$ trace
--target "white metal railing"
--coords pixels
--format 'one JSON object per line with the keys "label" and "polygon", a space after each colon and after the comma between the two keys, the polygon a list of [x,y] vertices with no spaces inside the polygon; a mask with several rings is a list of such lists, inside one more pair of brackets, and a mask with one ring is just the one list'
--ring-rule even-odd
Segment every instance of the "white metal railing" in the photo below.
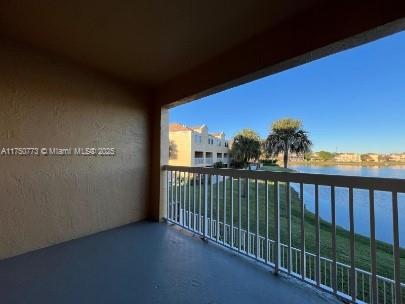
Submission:
{"label": "white metal railing", "polygon": [[[405,284],[401,282],[401,254],[405,253],[399,246],[398,193],[405,193],[405,180],[395,179],[295,173],[186,167],[166,166],[167,174],[167,220],[203,236],[205,238],[244,254],[273,267],[276,272],[282,271],[351,301],[365,303],[405,303]],[[375,238],[375,224],[374,195],[375,191],[387,191],[392,193],[391,206],[386,206],[392,209],[393,228],[392,261],[393,277],[389,278],[377,274],[377,242]],[[366,189],[369,193],[370,239],[370,270],[356,267],[353,194],[353,189]],[[337,237],[335,187],[348,188],[349,222],[347,254],[349,263],[343,263],[337,260]],[[321,256],[321,222],[319,208],[319,186],[330,186],[331,221],[330,225],[332,253],[330,257]],[[315,248],[311,252],[306,245],[306,210],[303,198],[303,185],[314,185],[315,212],[311,213],[315,230]],[[300,222],[292,224],[291,206],[293,194],[291,184],[300,185],[295,197],[299,202]],[[292,233],[301,237],[298,248],[292,244]],[[283,191],[285,201],[285,209],[279,207]],[[259,185],[262,190],[264,195],[259,196]],[[273,190],[270,198],[269,186]],[[273,205],[270,211],[269,201]],[[272,211],[272,220],[268,215]]]}
{"label": "white metal railing", "polygon": [[205,159],[205,163],[208,165],[212,165],[213,163],[213,158],[212,157],[208,157]]}
{"label": "white metal railing", "polygon": [[200,164],[204,164],[204,157],[194,157],[194,164],[198,165]]}

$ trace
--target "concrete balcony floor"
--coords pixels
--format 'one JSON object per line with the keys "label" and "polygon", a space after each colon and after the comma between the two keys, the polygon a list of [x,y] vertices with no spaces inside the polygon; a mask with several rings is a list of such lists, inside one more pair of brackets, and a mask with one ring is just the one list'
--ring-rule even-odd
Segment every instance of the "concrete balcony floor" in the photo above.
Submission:
{"label": "concrete balcony floor", "polygon": [[198,236],[192,237],[188,233],[170,225],[147,222],[140,222],[36,251],[16,257],[0,261],[0,302],[9,304],[18,303],[136,303],[294,303],[340,303],[331,295],[322,293],[294,279],[273,275],[264,267],[250,260],[213,244],[203,242]]}

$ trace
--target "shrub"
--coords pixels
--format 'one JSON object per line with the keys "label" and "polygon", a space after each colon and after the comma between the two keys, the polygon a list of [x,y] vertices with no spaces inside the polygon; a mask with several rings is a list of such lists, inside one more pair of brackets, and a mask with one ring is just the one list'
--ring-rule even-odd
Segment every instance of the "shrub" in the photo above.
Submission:
{"label": "shrub", "polygon": [[220,161],[216,162],[213,164],[214,169],[215,168],[224,168],[225,167],[223,163]]}
{"label": "shrub", "polygon": [[270,160],[265,160],[261,161],[262,165],[265,166],[276,166],[277,164],[277,159],[268,159]]}

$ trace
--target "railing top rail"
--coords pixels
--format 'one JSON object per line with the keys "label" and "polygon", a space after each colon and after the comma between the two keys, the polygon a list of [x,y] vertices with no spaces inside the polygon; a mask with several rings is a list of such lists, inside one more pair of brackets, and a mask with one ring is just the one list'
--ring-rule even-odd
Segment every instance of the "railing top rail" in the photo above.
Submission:
{"label": "railing top rail", "polygon": [[405,179],[389,178],[369,177],[334,175],[305,173],[285,172],[259,171],[234,169],[214,168],[193,167],[181,166],[174,166],[166,165],[162,167],[165,170],[180,171],[184,172],[215,175],[236,177],[237,178],[247,178],[263,180],[274,180],[284,182],[311,184],[360,189],[367,189],[381,191],[385,191],[405,193]]}

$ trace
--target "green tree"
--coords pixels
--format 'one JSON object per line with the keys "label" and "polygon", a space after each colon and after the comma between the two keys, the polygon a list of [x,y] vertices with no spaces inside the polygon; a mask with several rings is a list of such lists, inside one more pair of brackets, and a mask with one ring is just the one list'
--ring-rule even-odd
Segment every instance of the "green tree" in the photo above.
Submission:
{"label": "green tree", "polygon": [[254,131],[250,129],[243,129],[235,136],[232,143],[231,151],[231,157],[233,158],[233,162],[235,167],[245,167],[251,161],[258,161],[261,153],[261,140],[258,134]]}
{"label": "green tree", "polygon": [[323,161],[327,161],[331,160],[334,156],[334,154],[330,152],[326,151],[319,151],[318,155],[321,160]]}
{"label": "green tree", "polygon": [[169,159],[177,159],[177,146],[175,142],[174,141],[170,141],[169,144]]}
{"label": "green tree", "polygon": [[266,150],[274,157],[281,153],[283,153],[284,168],[287,168],[288,164],[288,157],[289,153],[293,153],[300,154],[304,153],[309,152],[311,147],[312,143],[308,136],[307,132],[301,129],[302,127],[302,121],[289,118],[284,118],[286,119],[281,119],[274,122],[271,127],[270,133],[266,140]]}

